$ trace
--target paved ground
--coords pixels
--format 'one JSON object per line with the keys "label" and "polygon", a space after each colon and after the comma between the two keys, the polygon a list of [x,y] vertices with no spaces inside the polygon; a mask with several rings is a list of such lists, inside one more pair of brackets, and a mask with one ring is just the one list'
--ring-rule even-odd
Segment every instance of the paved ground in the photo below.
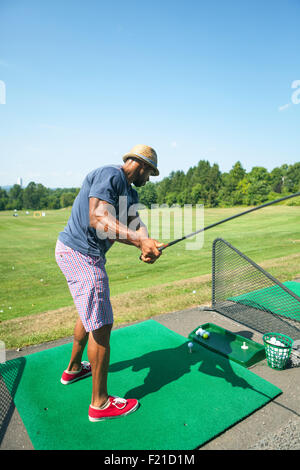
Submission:
{"label": "paved ground", "polygon": [[[253,372],[277,386],[284,392],[271,402],[245,419],[201,447],[201,450],[246,450],[251,449],[256,450],[260,449],[277,450],[300,450],[300,367],[294,367],[279,371],[270,368],[264,360],[250,368]],[[199,308],[195,308],[154,317],[152,318],[172,330],[186,337],[190,332],[203,323],[210,322],[258,342],[262,344],[262,335],[215,312]],[[12,405],[6,414],[8,418],[0,431],[0,450],[34,449],[17,410]],[[6,353],[7,360],[31,354],[46,348],[51,348],[72,341],[72,337],[33,347],[24,348],[20,351],[11,350]],[[4,384],[0,380],[0,392],[1,400],[8,403],[9,398]]]}

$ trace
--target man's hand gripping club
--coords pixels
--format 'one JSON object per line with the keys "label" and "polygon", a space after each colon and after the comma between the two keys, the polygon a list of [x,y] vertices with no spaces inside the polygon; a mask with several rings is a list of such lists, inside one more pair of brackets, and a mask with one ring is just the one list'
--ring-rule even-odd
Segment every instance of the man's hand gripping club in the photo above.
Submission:
{"label": "man's hand gripping club", "polygon": [[147,229],[141,220],[138,215],[130,218],[131,223],[134,220],[137,225],[137,229],[133,230],[119,221],[114,215],[114,210],[113,206],[96,198],[90,198],[89,205],[90,226],[96,229],[97,235],[100,239],[109,239],[112,244],[115,241],[122,243],[133,245],[139,248],[142,252],[140,258],[144,263],[152,264],[162,255],[158,248],[164,245],[156,240],[149,238]]}
{"label": "man's hand gripping club", "polygon": [[161,256],[161,252],[157,249],[160,247],[164,245],[164,244],[159,242],[156,240],[150,238],[146,238],[141,240],[141,243],[140,248],[142,252],[140,256],[140,260],[144,261],[146,263],[152,264]]}

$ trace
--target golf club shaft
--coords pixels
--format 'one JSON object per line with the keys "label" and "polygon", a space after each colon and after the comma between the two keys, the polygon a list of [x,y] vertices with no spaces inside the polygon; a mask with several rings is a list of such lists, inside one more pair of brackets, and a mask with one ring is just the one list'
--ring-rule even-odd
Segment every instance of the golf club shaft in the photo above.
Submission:
{"label": "golf club shaft", "polygon": [[209,225],[201,229],[191,233],[181,238],[179,238],[170,242],[159,248],[157,250],[162,251],[167,248],[173,245],[193,236],[209,229],[226,222],[233,219],[244,215],[249,213],[280,202],[297,196],[300,196],[300,192],[294,194],[286,196],[270,202],[265,203],[261,205],[250,209],[240,213],[234,215]]}

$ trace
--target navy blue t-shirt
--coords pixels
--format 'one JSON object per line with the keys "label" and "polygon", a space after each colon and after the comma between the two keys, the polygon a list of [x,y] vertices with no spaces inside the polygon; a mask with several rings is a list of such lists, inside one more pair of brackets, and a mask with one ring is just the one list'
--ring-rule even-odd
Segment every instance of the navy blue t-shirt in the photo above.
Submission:
{"label": "navy blue t-shirt", "polygon": [[114,206],[116,213],[116,218],[124,223],[127,216],[124,212],[124,207],[128,214],[133,215],[129,210],[132,205],[138,204],[138,194],[127,181],[125,174],[121,166],[109,165],[94,170],[88,174],[84,180],[81,188],[74,202],[69,220],[65,228],[59,235],[59,240],[67,246],[84,254],[95,256],[101,256],[105,259],[105,254],[111,246],[111,244],[108,239],[100,239],[97,235],[96,230],[90,226],[89,215],[89,198],[94,197],[107,202]]}

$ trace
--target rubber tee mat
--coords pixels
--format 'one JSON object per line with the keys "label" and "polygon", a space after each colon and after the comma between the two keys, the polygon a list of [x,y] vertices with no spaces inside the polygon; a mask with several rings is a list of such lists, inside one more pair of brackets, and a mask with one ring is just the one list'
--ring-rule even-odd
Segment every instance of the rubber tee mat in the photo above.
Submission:
{"label": "rubber tee mat", "polygon": [[36,353],[0,364],[0,372],[13,399],[35,449],[92,449],[115,450],[193,450],[222,432],[262,406],[281,393],[279,389],[240,365],[199,345],[190,352],[187,345],[189,340],[152,320],[112,331],[111,339],[111,357],[108,384],[109,394],[140,399],[140,408],[132,414],[121,418],[95,423],[88,421],[88,409],[91,397],[92,378],[90,377],[66,386],[60,383],[61,374],[69,362],[72,344],[68,344]]}

